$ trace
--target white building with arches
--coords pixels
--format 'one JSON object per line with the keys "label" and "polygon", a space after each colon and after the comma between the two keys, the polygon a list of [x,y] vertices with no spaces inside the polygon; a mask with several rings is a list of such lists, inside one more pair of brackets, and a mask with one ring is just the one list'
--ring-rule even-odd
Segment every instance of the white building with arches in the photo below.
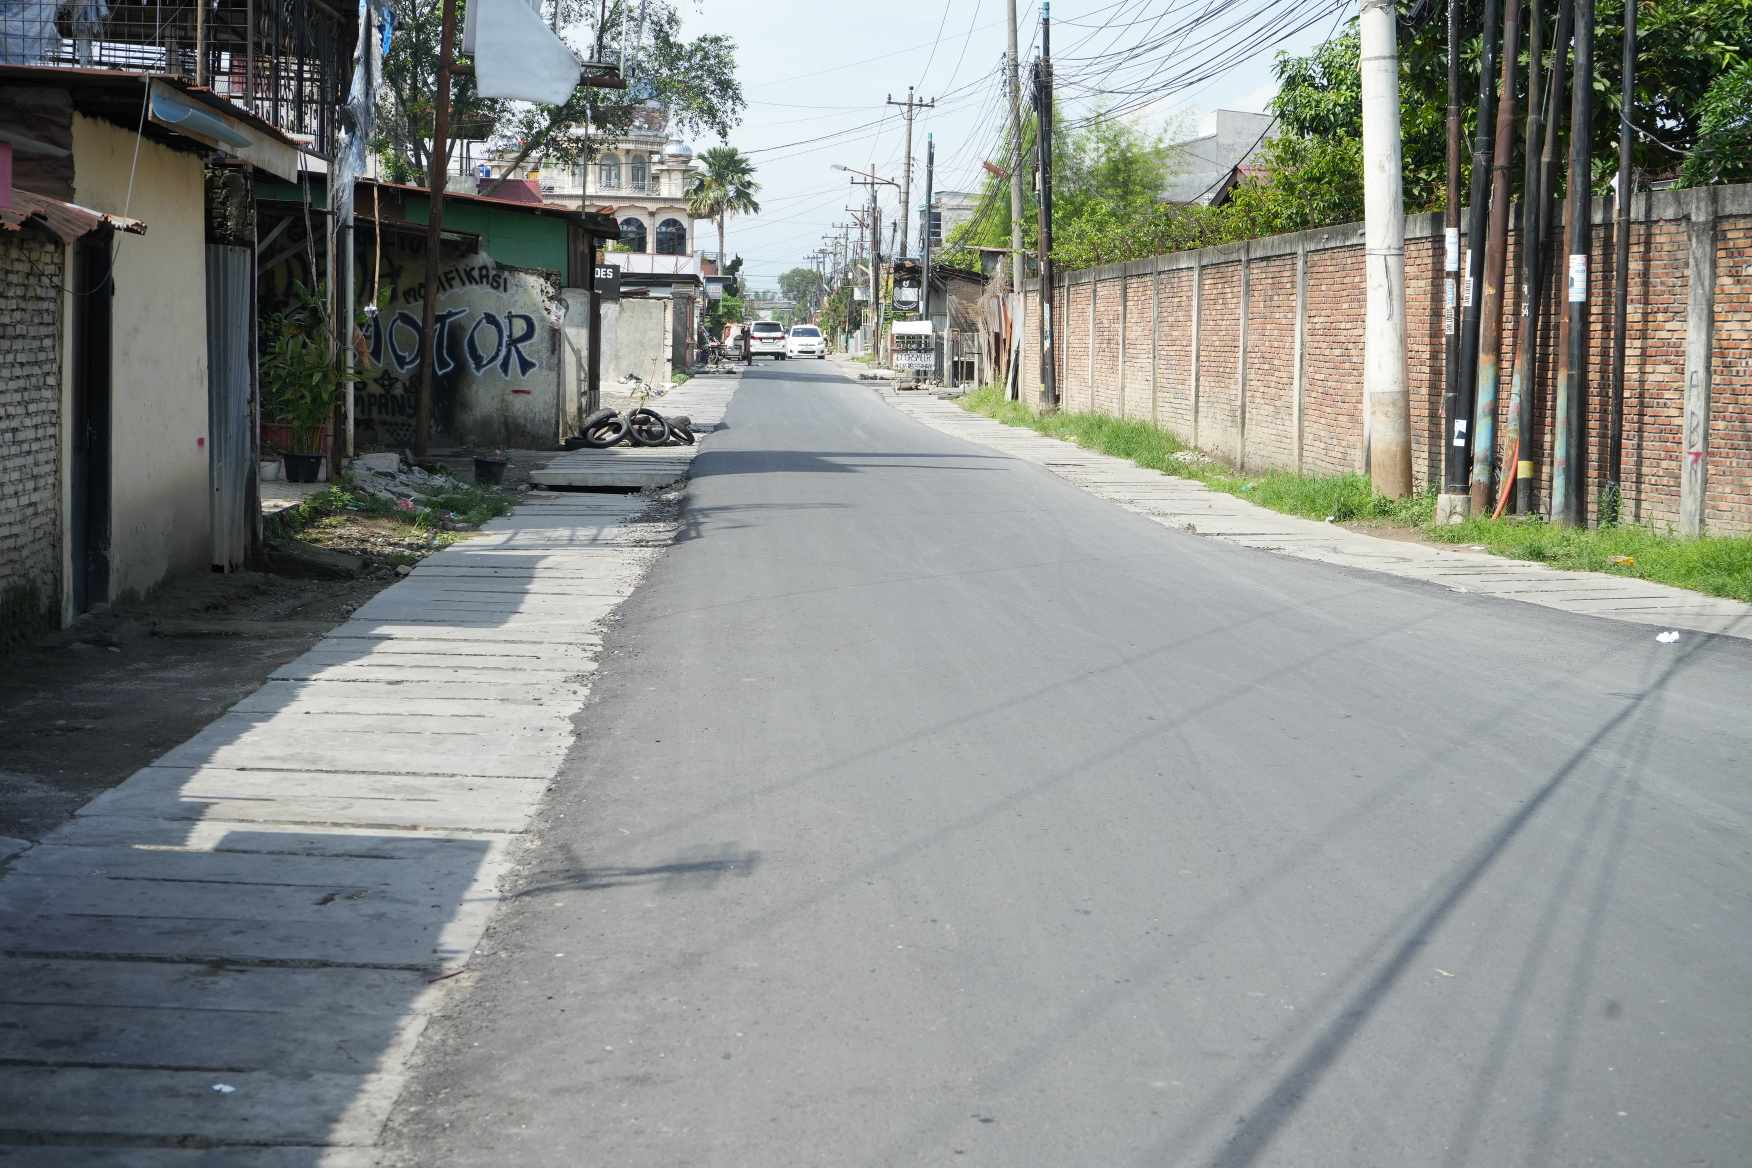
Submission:
{"label": "white building with arches", "polygon": [[593,158],[564,170],[543,168],[534,171],[544,202],[612,213],[621,226],[620,245],[635,253],[682,256],[695,252],[695,223],[686,206],[686,189],[694,164],[693,148],[667,134],[667,118],[663,109],[647,106],[636,112],[632,127],[622,136],[599,145]]}

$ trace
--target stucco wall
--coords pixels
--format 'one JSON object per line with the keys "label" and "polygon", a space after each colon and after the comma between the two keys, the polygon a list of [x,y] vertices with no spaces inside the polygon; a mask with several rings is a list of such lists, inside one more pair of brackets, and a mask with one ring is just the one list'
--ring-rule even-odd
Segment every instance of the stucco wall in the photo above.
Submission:
{"label": "stucco wall", "polygon": [[635,373],[655,387],[661,387],[670,380],[670,372],[666,357],[668,346],[668,301],[633,297],[604,305],[604,322],[601,375],[603,386],[616,385],[626,373]]}
{"label": "stucco wall", "polygon": [[[486,253],[445,255],[439,274],[434,349],[433,430],[444,441],[487,447],[551,448],[561,437],[558,392],[562,375],[560,320],[565,311],[554,283],[544,274],[502,266]],[[390,288],[390,302],[365,331],[369,361],[361,368],[363,383],[356,399],[356,431],[362,446],[395,448],[412,442],[425,265],[420,240],[384,240],[384,284]],[[362,280],[370,271],[370,256],[357,266]]]}
{"label": "stucco wall", "polygon": [[198,156],[141,140],[129,200],[130,172],[135,159],[136,135],[111,124],[74,114],[73,131],[75,201],[90,208],[130,215],[148,224],[146,235],[117,235],[113,275],[111,596],[148,589],[172,573],[206,569],[209,561],[205,251],[203,167]]}

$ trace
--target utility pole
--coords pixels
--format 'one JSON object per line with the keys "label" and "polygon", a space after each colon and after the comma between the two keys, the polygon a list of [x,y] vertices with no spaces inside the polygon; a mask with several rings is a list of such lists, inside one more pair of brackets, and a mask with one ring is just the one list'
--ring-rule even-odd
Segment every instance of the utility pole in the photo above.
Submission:
{"label": "utility pole", "polygon": [[437,277],[441,256],[441,237],[448,164],[448,134],[456,17],[456,0],[442,0],[442,12],[433,135],[428,172],[428,217],[425,254],[425,283],[419,353],[415,417],[414,454],[417,459],[427,459],[430,449],[432,400],[432,383]]}
{"label": "utility pole", "polygon": [[910,199],[912,172],[912,136],[914,119],[918,110],[934,108],[936,99],[914,101],[914,87],[908,86],[906,101],[897,102],[888,94],[886,104],[902,108],[905,122],[905,153],[902,182],[900,194],[901,208],[898,224],[898,256],[905,259],[908,255],[908,223],[912,210]]}
{"label": "utility pole", "polygon": [[[1471,155],[1468,214],[1465,238],[1466,267],[1462,283],[1461,305],[1462,311],[1459,350],[1459,398],[1453,423],[1455,455],[1467,465],[1463,475],[1470,476],[1470,434],[1466,433],[1472,419],[1479,349],[1481,298],[1478,294],[1483,280],[1484,247],[1494,123],[1494,78],[1501,0],[1484,0],[1484,6],[1475,133]],[[1463,476],[1453,487],[1464,492],[1468,479]]]}
{"label": "utility pole", "polygon": [[1443,488],[1438,501],[1437,522],[1457,522],[1464,518],[1469,501],[1467,497],[1467,451],[1464,433],[1456,434],[1455,424],[1460,415],[1459,323],[1460,205],[1459,180],[1462,135],[1459,84],[1459,0],[1449,0],[1447,15],[1447,167],[1444,218],[1443,286],[1444,374],[1443,411]]}
{"label": "utility pole", "polygon": [[1514,484],[1517,514],[1527,512],[1520,499],[1524,491],[1531,491],[1532,452],[1535,444],[1533,408],[1537,375],[1537,345],[1543,270],[1543,242],[1539,233],[1539,207],[1541,203],[1538,157],[1543,144],[1544,126],[1540,65],[1543,55],[1543,16],[1541,0],[1531,0],[1529,14],[1529,66],[1521,215],[1518,246],[1520,297],[1520,317],[1517,333],[1516,364],[1511,377],[1509,428],[1505,443],[1506,457],[1514,461],[1503,465],[1504,476]]}
{"label": "utility pole", "polygon": [[1619,496],[1622,458],[1623,409],[1630,272],[1629,240],[1631,209],[1634,193],[1631,151],[1637,45],[1637,0],[1626,0],[1624,16],[1619,139],[1619,161],[1616,197],[1613,368],[1606,475],[1606,485],[1616,504]]}
{"label": "utility pole", "polygon": [[[1573,0],[1558,0],[1557,20],[1553,43],[1552,64],[1547,76],[1545,98],[1545,127],[1540,152],[1538,195],[1538,239],[1541,291],[1549,282],[1549,241],[1554,238],[1559,132],[1562,124],[1567,62],[1575,11]],[[1534,443],[1525,451],[1517,470],[1517,511],[1525,516],[1534,512],[1535,478],[1536,466],[1530,459],[1537,449]],[[1524,406],[1527,433],[1533,433],[1531,417],[1536,390],[1537,351],[1528,346],[1528,399]],[[1560,347],[1568,319],[1566,315],[1559,317]],[[1536,306],[1531,335],[1537,337],[1536,327],[1542,308]]]}
{"label": "utility pole", "polygon": [[1472,450],[1471,506],[1474,514],[1489,514],[1493,493],[1495,462],[1495,433],[1503,330],[1502,305],[1505,287],[1511,168],[1514,148],[1513,134],[1516,105],[1515,87],[1518,63],[1521,0],[1505,0],[1500,84],[1497,106],[1489,220],[1485,251],[1485,278],[1482,292],[1480,352],[1475,393]]}
{"label": "utility pole", "polygon": [[[833,169],[847,172],[853,176],[850,180],[852,185],[866,185],[869,189],[869,204],[867,210],[871,249],[870,278],[870,301],[872,317],[871,342],[873,352],[878,352],[880,347],[880,290],[879,275],[881,251],[881,223],[876,189],[880,185],[899,186],[894,180],[878,177],[872,164],[870,171],[857,171],[839,164],[834,164]],[[905,215],[903,206],[902,221]]]}
{"label": "utility pole", "polygon": [[1011,291],[1022,294],[1025,269],[1022,228],[1024,167],[1025,163],[1022,138],[1021,75],[1018,48],[1017,15],[1016,0],[1007,0],[1008,13],[1007,30],[1008,39],[1007,78],[1011,111],[1011,144],[1010,207],[1012,282]]}
{"label": "utility pole", "polygon": [[1589,250],[1591,234],[1591,206],[1589,136],[1592,119],[1594,12],[1592,0],[1575,0],[1575,56],[1571,82],[1571,126],[1567,191],[1567,328],[1556,397],[1551,522],[1569,526],[1581,521],[1580,493],[1586,470],[1579,443],[1584,402],[1588,385],[1586,336],[1589,304]]}
{"label": "utility pole", "polygon": [[1050,0],[1043,0],[1041,10],[1041,54],[1035,65],[1034,99],[1037,122],[1038,210],[1038,233],[1040,324],[1041,329],[1039,406],[1042,412],[1056,412],[1059,402],[1056,380],[1056,356],[1053,345],[1053,293],[1051,164],[1052,160],[1052,70],[1050,52]]}
{"label": "utility pole", "polygon": [[921,318],[928,322],[931,318],[930,311],[930,286],[932,241],[931,236],[934,169],[934,136],[928,133],[925,188],[925,216],[921,245],[923,275],[921,287],[920,312]]}
{"label": "utility pole", "polygon": [[1403,498],[1412,491],[1409,402],[1406,380],[1406,339],[1404,305],[1404,217],[1395,3],[1391,0],[1363,0],[1360,16],[1367,282],[1367,315],[1365,339],[1365,394],[1370,422],[1369,465],[1374,490],[1389,498]]}

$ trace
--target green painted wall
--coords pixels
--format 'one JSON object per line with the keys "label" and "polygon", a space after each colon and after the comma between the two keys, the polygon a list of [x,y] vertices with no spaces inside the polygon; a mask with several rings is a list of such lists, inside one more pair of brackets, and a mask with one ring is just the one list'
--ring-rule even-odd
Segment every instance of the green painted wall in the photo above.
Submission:
{"label": "green painted wall", "polygon": [[[567,220],[557,215],[532,213],[453,199],[445,204],[445,229],[480,236],[483,250],[500,264],[514,267],[545,270],[564,280],[567,268]],[[280,182],[266,181],[257,183],[257,198],[264,201],[301,203],[303,195],[297,185]],[[428,198],[423,192],[397,190],[404,200],[405,221],[424,225],[428,216]],[[327,206],[326,179],[322,176],[309,177],[312,206]]]}

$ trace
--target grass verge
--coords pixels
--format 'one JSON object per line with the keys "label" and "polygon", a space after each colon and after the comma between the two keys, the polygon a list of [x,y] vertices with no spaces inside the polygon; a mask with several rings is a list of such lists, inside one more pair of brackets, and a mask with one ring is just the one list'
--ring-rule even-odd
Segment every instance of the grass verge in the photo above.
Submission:
{"label": "grass verge", "polygon": [[1371,523],[1417,530],[1432,541],[1479,546],[1504,557],[1545,563],[1558,568],[1602,572],[1674,585],[1711,595],[1752,602],[1752,536],[1689,538],[1663,534],[1641,527],[1559,528],[1533,518],[1474,519],[1460,525],[1438,526],[1433,521],[1435,495],[1426,493],[1395,501],[1375,494],[1367,478],[1354,474],[1322,476],[1279,471],[1245,474],[1201,454],[1165,431],[1144,422],[1080,413],[1037,414],[1023,403],[1006,401],[996,387],[986,387],[959,398],[963,407],[1005,423],[1026,428],[1240,497],[1276,511],[1311,519]]}
{"label": "grass verge", "polygon": [[433,535],[440,546],[465,535],[459,528],[471,529],[513,510],[514,503],[510,495],[491,487],[462,483],[455,489],[423,498],[410,498],[408,507],[366,492],[354,490],[343,480],[306,499],[283,514],[277,525],[281,533],[292,536],[337,518],[353,516],[390,520]]}

